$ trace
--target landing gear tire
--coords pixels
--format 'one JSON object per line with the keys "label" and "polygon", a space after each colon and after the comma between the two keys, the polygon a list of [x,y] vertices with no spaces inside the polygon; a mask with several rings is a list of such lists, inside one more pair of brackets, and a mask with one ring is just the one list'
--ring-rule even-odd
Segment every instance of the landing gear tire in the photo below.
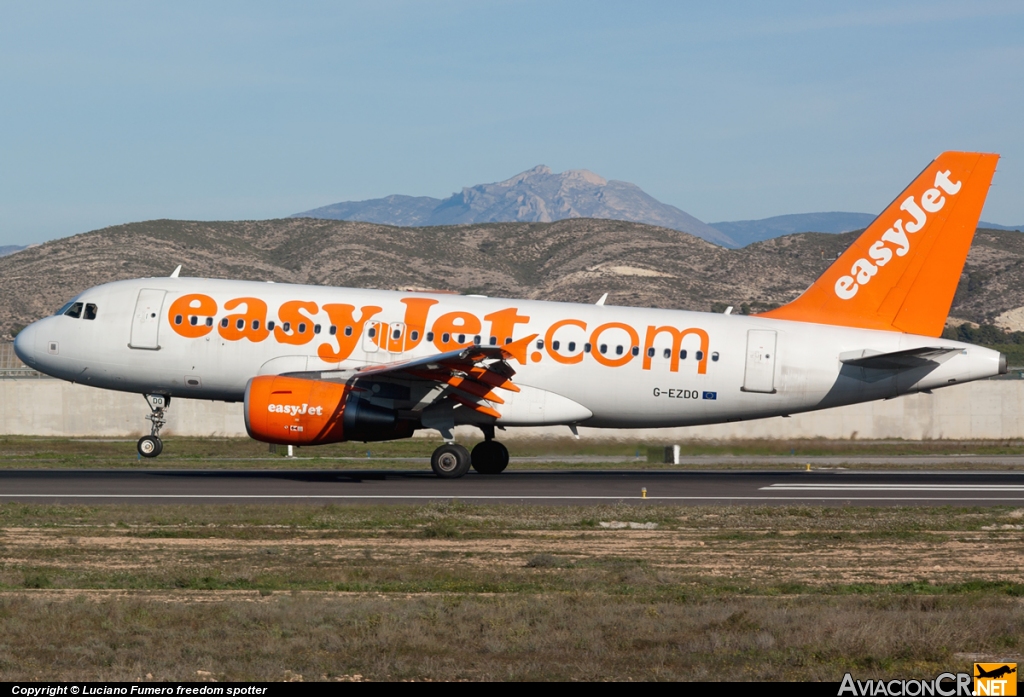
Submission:
{"label": "landing gear tire", "polygon": [[433,453],[431,459],[431,468],[437,476],[443,478],[459,478],[465,475],[469,470],[471,463],[470,452],[464,447],[457,444],[446,444],[437,448]]}
{"label": "landing gear tire", "polygon": [[485,440],[474,447],[471,454],[472,468],[481,474],[496,475],[504,471],[509,462],[509,452],[503,444],[493,440]]}
{"label": "landing gear tire", "polygon": [[143,457],[150,458],[155,458],[162,452],[162,442],[160,438],[151,435],[140,438],[137,444],[138,453]]}

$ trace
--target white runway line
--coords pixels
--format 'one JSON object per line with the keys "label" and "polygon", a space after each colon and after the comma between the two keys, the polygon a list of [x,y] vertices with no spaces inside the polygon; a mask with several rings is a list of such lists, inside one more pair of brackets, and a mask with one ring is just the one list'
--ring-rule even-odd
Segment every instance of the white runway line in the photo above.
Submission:
{"label": "white runway line", "polygon": [[827,483],[817,484],[809,484],[794,483],[790,484],[773,484],[759,489],[763,491],[865,491],[948,492],[991,491],[1010,493],[1015,492],[1024,492],[1024,485],[996,484],[867,484],[841,483],[831,484]]}

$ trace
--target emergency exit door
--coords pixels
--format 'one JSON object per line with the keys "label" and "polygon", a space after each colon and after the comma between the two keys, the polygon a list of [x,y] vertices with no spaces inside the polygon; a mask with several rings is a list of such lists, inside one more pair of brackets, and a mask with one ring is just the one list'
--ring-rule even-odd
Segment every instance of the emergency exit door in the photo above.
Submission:
{"label": "emergency exit door", "polygon": [[744,380],[742,390],[746,392],[767,393],[776,393],[774,384],[777,340],[776,332],[771,330],[749,330],[747,335],[746,358]]}

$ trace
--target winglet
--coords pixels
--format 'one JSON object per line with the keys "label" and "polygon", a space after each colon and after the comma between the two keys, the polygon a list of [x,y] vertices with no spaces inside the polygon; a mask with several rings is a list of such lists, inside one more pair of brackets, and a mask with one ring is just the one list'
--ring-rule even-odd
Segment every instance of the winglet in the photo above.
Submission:
{"label": "winglet", "polygon": [[943,152],[868,227],[862,235],[795,301],[759,316],[780,319],[936,336],[941,335],[998,161],[998,155],[962,152]]}
{"label": "winglet", "polygon": [[527,354],[528,346],[539,334],[533,334],[513,342],[505,345],[501,347],[502,351],[510,358],[514,358],[524,365],[527,363]]}

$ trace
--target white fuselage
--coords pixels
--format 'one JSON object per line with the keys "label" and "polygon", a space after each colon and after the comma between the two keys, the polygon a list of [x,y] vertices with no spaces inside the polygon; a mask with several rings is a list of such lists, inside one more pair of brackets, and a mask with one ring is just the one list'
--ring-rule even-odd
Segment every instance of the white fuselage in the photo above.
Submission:
{"label": "white fuselage", "polygon": [[[95,319],[57,315],[33,323],[16,337],[16,352],[29,366],[58,378],[102,388],[172,397],[242,401],[248,380],[258,375],[349,369],[428,356],[475,342],[501,345],[533,335],[524,364],[513,362],[520,393],[504,393],[499,425],[580,424],[595,427],[670,427],[741,420],[794,413],[890,397],[998,375],[1001,355],[989,349],[931,337],[753,317],[668,310],[490,298],[437,293],[388,291],[187,278],[152,278],[111,283],[87,290],[74,300],[95,306]],[[912,370],[880,370],[847,366],[839,359],[850,352],[889,353],[923,347],[952,347],[958,349]]]}

